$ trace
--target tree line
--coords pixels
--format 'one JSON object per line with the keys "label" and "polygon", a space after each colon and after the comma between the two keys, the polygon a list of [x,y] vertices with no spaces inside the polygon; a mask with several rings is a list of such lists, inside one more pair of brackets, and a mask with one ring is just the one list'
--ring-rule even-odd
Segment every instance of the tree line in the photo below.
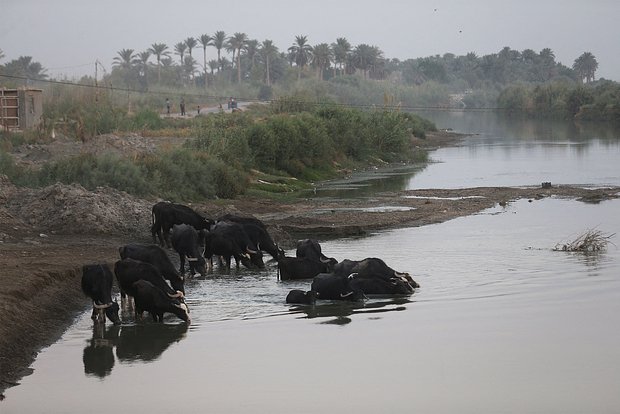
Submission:
{"label": "tree line", "polygon": [[[87,76],[79,81],[88,85],[97,80],[102,84],[128,88],[139,91],[170,91],[176,93],[200,92],[214,96],[243,96],[247,98],[269,99],[294,94],[312,100],[359,104],[400,104],[404,106],[452,106],[451,95],[463,95],[458,103],[466,107],[498,107],[516,110],[533,108],[532,102],[515,105],[515,89],[530,90],[539,85],[560,83],[571,89],[596,83],[597,59],[591,52],[583,52],[569,67],[557,61],[553,50],[545,48],[537,52],[531,49],[519,51],[506,46],[496,53],[480,56],[473,52],[458,56],[451,53],[403,60],[386,58],[379,47],[366,44],[353,45],[343,36],[330,43],[311,44],[306,35],[297,35],[287,49],[281,50],[269,39],[258,41],[239,31],[228,36],[223,30],[188,38],[170,46],[164,43],[154,43],[141,52],[131,48],[121,49],[113,59],[111,70],[98,79]],[[28,56],[21,56],[0,66],[0,73],[34,79],[47,79],[46,68]],[[558,104],[545,100],[550,107],[537,114],[571,114],[575,110],[557,111]],[[589,90],[594,96],[612,85]],[[0,49],[0,63],[5,56]],[[605,86],[615,82],[603,82]]]}
{"label": "tree line", "polygon": [[[144,89],[158,85],[171,87],[190,86],[207,88],[216,81],[241,82],[258,82],[268,86],[291,78],[314,77],[319,80],[328,80],[337,76],[358,74],[364,79],[399,81],[410,86],[432,81],[466,88],[477,89],[489,84],[505,85],[520,81],[531,82],[543,82],[560,78],[589,83],[594,81],[598,63],[592,52],[584,52],[568,67],[556,61],[553,51],[547,47],[539,52],[530,49],[520,51],[505,47],[497,53],[478,57],[474,51],[460,57],[450,53],[420,58],[402,60],[386,58],[379,47],[364,43],[354,46],[343,36],[333,42],[311,45],[306,35],[298,35],[285,51],[281,51],[272,40],[266,39],[261,42],[240,31],[228,36],[223,30],[188,38],[170,46],[164,43],[154,43],[142,51],[131,48],[121,49],[113,59],[111,76],[126,87]],[[21,56],[0,66],[1,73],[44,80],[47,76],[45,68],[28,56]],[[0,60],[5,57],[0,49]]]}

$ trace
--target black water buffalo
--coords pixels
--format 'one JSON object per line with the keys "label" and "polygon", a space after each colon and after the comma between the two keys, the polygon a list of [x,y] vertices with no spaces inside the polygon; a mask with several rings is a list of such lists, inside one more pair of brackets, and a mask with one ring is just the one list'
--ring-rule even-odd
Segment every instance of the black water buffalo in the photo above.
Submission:
{"label": "black water buffalo", "polygon": [[315,291],[310,290],[306,292],[306,291],[295,289],[289,292],[286,298],[286,303],[295,304],[314,304],[317,296]]}
{"label": "black water buffalo", "polygon": [[184,205],[167,202],[159,202],[152,207],[152,224],[151,231],[154,245],[157,243],[156,236],[159,240],[160,247],[166,245],[169,249],[171,245],[169,233],[172,228],[175,224],[187,224],[192,226],[197,230],[209,229],[210,226],[214,224],[213,220],[204,217],[189,207]]}
{"label": "black water buffalo", "polygon": [[318,261],[325,262],[329,262],[333,265],[338,262],[333,258],[329,258],[322,253],[320,244],[316,240],[312,239],[306,239],[304,240],[298,240],[296,248],[296,257],[301,258],[306,258]]}
{"label": "black water buffalo", "polygon": [[153,285],[157,287],[169,297],[174,299],[183,298],[184,296],[182,292],[171,288],[163,277],[158,268],[149,263],[129,258],[125,258],[115,263],[114,270],[121,292],[123,298],[126,294],[135,298],[136,292],[133,284],[139,280],[144,280],[148,281]]}
{"label": "black water buffalo", "polygon": [[210,258],[214,255],[223,257],[226,262],[227,269],[230,269],[231,258],[234,257],[238,269],[240,261],[245,267],[252,268],[257,268],[261,269],[265,267],[262,257],[262,253],[258,250],[245,231],[242,225],[237,223],[225,222],[219,222],[214,226],[212,226],[211,231],[206,234],[205,245],[205,256]]}
{"label": "black water buffalo", "polygon": [[[200,241],[201,237],[194,227],[186,224],[182,224],[173,226],[171,240],[173,248],[179,254],[180,264],[179,273],[184,276],[185,266],[186,257],[189,263],[190,273],[195,274],[206,275],[206,262],[202,252],[205,248],[200,246]],[[204,244],[205,234],[202,234],[202,243]]]}
{"label": "black water buffalo", "polygon": [[286,280],[309,279],[314,277],[320,273],[328,273],[332,271],[333,267],[332,261],[325,263],[320,261],[307,258],[289,257],[283,257],[278,260],[278,273],[281,280]]}
{"label": "black water buffalo", "polygon": [[96,322],[105,323],[106,316],[115,324],[120,324],[121,322],[118,314],[119,310],[119,306],[117,302],[112,300],[112,295],[113,275],[107,264],[93,264],[89,265],[84,265],[82,269],[81,288],[84,293],[93,300],[93,310],[91,318]]}
{"label": "black water buffalo", "polygon": [[157,268],[164,279],[168,280],[173,289],[180,291],[184,293],[184,277],[178,272],[165,251],[160,247],[156,245],[129,244],[119,248],[119,252],[121,259],[129,258],[149,263]]}
{"label": "black water buffalo", "polygon": [[241,224],[250,239],[257,248],[266,252],[272,256],[276,260],[284,256],[284,250],[279,247],[273,240],[268,231],[264,223],[258,219],[253,217],[248,217],[238,216],[230,214],[227,214],[218,218],[218,222],[231,222]]}
{"label": "black water buffalo", "polygon": [[359,301],[364,299],[364,292],[353,286],[352,287],[351,281],[355,276],[344,277],[338,276],[332,273],[321,273],[314,277],[311,286],[311,291],[316,292],[317,299],[330,300]]}
{"label": "black water buffalo", "polygon": [[177,299],[171,298],[163,291],[148,281],[144,280],[139,280],[133,283],[132,288],[135,295],[134,298],[136,315],[141,316],[144,311],[149,312],[155,322],[163,322],[163,313],[172,313],[187,323],[191,323],[187,306],[182,302]]}
{"label": "black water buffalo", "polygon": [[356,275],[350,284],[356,288],[360,289],[366,294],[388,295],[397,294],[411,294],[419,286],[411,277],[408,273],[404,273],[398,272],[388,266],[383,260],[376,258],[367,258],[359,261],[345,260],[334,266],[334,274],[341,277],[345,277],[351,275]]}

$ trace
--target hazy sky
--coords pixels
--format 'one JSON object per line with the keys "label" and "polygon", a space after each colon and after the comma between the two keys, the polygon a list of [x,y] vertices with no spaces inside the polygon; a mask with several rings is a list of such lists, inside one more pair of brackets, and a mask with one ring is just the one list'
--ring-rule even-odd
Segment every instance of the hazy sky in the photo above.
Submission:
{"label": "hazy sky", "polygon": [[[585,51],[593,52],[600,65],[596,76],[620,81],[620,0],[467,0],[307,0],[303,1],[281,0],[186,0],[182,1],[134,0],[0,0],[0,49],[6,54],[3,63],[21,56],[31,56],[45,67],[50,76],[94,74],[94,61],[99,60],[109,72],[113,59],[122,48],[144,51],[154,43],[165,43],[171,48],[184,39],[223,30],[229,35],[235,32],[245,32],[250,38],[260,40],[271,39],[281,51],[285,51],[293,42],[296,35],[306,35],[310,44],[331,43],[338,37],[346,37],[353,46],[363,43],[378,46],[387,58],[415,58],[450,52],[460,56],[472,51],[480,56],[498,52],[505,46],[521,51],[528,48],[538,52],[547,46],[553,50],[558,61],[570,67],[576,58]],[[215,49],[207,48],[208,60],[216,57]],[[202,62],[202,49],[193,55]]]}

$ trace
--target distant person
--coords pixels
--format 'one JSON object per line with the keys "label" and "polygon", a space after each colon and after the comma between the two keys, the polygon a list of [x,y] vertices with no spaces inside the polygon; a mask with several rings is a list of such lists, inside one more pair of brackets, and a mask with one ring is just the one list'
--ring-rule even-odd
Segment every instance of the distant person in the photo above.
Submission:
{"label": "distant person", "polygon": [[200,109],[201,111],[200,105],[197,105],[197,115],[200,115]]}
{"label": "distant person", "polygon": [[170,110],[171,106],[170,101],[167,97],[166,99],[166,107],[167,115],[170,115]]}
{"label": "distant person", "polygon": [[181,98],[180,105],[181,116],[185,116],[185,103],[184,98]]}

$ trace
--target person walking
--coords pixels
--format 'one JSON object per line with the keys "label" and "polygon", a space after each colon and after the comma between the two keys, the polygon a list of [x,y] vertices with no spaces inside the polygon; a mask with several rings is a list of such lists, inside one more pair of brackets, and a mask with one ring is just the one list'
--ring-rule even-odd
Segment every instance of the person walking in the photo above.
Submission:
{"label": "person walking", "polygon": [[184,98],[181,98],[180,105],[181,116],[185,116],[185,103]]}
{"label": "person walking", "polygon": [[166,99],[166,107],[167,115],[170,115],[170,110],[171,106],[170,101],[167,97]]}

